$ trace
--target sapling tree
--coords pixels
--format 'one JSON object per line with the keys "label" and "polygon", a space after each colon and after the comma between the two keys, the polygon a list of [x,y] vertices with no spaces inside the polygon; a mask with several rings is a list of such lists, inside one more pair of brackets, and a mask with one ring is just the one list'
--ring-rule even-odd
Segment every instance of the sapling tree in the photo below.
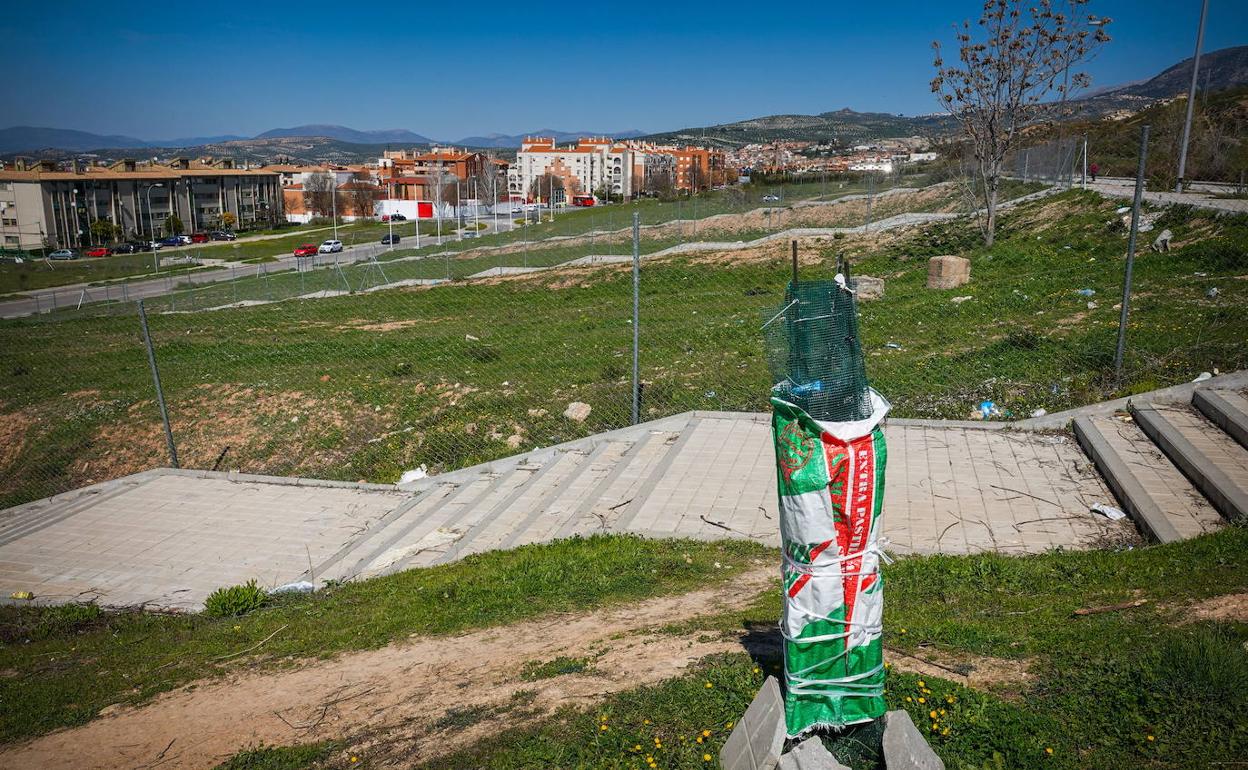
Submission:
{"label": "sapling tree", "polygon": [[946,63],[939,42],[933,42],[935,74],[930,88],[960,125],[971,150],[986,216],[983,221],[985,245],[991,246],[994,240],[999,190],[1007,154],[1017,146],[1026,127],[1062,112],[1068,95],[1091,84],[1087,73],[1071,69],[1089,61],[1098,46],[1109,40],[1104,27],[1110,21],[1087,13],[1088,0],[986,0],[975,30],[968,20],[954,26],[958,52],[957,63]]}

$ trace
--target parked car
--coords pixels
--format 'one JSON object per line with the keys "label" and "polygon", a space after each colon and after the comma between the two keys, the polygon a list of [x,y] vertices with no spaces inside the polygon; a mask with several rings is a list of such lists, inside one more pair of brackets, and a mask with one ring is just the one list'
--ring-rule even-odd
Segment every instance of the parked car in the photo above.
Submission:
{"label": "parked car", "polygon": [[109,248],[100,246],[84,252],[86,257],[94,258],[110,256],[113,252]]}
{"label": "parked car", "polygon": [[142,252],[146,248],[143,244],[133,243],[123,243],[112,247],[112,254],[130,254]]}
{"label": "parked car", "polygon": [[762,196],[762,200],[765,202],[774,202],[780,200],[779,196],[771,194]]}
{"label": "parked car", "polygon": [[407,217],[400,213],[395,213],[390,216],[390,221],[407,221]]}
{"label": "parked car", "polygon": [[69,249],[59,249],[49,254],[49,259],[58,260],[71,260],[78,259],[77,253]]}
{"label": "parked car", "polygon": [[319,253],[335,253],[343,251],[343,245],[341,241],[330,239],[322,242],[318,248]]}
{"label": "parked car", "polygon": [[227,231],[211,231],[209,234],[211,240],[218,241],[234,241],[237,237],[234,233]]}
{"label": "parked car", "polygon": [[146,245],[144,249],[146,251],[151,251],[158,250],[162,249],[165,245],[163,241],[149,241]]}
{"label": "parked car", "polygon": [[472,230],[465,230],[462,234],[462,238],[477,238],[479,234],[478,231]]}
{"label": "parked car", "polygon": [[181,236],[171,235],[159,241],[162,246],[174,247],[183,245],[183,241],[181,240]]}
{"label": "parked car", "polygon": [[177,237],[183,245],[188,245],[192,243],[191,237],[187,235],[178,235]]}
{"label": "parked car", "polygon": [[209,233],[200,233],[193,233],[190,237],[192,243],[207,243],[210,239]]}
{"label": "parked car", "polygon": [[386,235],[383,235],[380,241],[383,244],[398,244],[401,240],[401,236],[397,234],[391,234],[387,233]]}
{"label": "parked car", "polygon": [[297,257],[315,256],[318,252],[318,247],[314,244],[304,244],[294,249],[293,255]]}

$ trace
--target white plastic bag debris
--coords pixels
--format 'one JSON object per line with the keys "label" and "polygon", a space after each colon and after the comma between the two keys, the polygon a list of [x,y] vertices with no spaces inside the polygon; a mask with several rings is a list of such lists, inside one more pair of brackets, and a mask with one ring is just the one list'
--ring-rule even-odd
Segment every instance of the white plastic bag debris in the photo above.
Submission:
{"label": "white plastic bag debris", "polygon": [[411,483],[428,477],[427,465],[423,464],[416,468],[405,472],[401,476],[399,483],[404,484]]}
{"label": "white plastic bag debris", "polygon": [[311,582],[305,581],[297,581],[276,587],[270,593],[274,594],[295,593],[310,593],[314,591],[315,587]]}
{"label": "white plastic bag debris", "polygon": [[1126,514],[1119,508],[1101,503],[1097,503],[1090,508],[1092,512],[1100,514],[1111,520],[1119,520],[1125,518]]}
{"label": "white plastic bag debris", "polygon": [[1207,380],[1212,378],[1214,376],[1209,372],[1205,371],[1200,373],[1197,377],[1192,380],[1192,382],[1199,382]]}
{"label": "white plastic bag debris", "polygon": [[1046,409],[1042,408],[1037,408],[1031,412],[1031,418],[1037,418],[1042,417],[1048,414]]}

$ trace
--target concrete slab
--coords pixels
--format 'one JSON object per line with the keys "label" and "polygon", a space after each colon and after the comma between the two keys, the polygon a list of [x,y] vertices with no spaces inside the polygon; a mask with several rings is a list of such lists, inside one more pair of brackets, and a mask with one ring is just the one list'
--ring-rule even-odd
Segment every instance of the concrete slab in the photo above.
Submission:
{"label": "concrete slab", "polygon": [[720,765],[723,770],[773,770],[779,762],[786,735],[784,706],[778,682],[774,677],[769,676],[744,714],[737,722],[719,754]]}

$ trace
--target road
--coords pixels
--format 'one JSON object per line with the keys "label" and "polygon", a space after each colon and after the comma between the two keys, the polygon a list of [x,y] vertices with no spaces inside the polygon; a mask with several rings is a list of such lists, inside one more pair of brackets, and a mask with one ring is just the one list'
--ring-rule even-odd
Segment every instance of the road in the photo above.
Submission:
{"label": "road", "polygon": [[[1207,183],[1193,183],[1200,191],[1177,193],[1170,191],[1151,191],[1146,188],[1143,195],[1145,201],[1157,204],[1181,204],[1234,213],[1248,213],[1248,199],[1216,199],[1209,193]],[[1095,183],[1089,182],[1087,188],[1107,196],[1123,198],[1132,198],[1134,193],[1134,178],[1102,178]]]}

